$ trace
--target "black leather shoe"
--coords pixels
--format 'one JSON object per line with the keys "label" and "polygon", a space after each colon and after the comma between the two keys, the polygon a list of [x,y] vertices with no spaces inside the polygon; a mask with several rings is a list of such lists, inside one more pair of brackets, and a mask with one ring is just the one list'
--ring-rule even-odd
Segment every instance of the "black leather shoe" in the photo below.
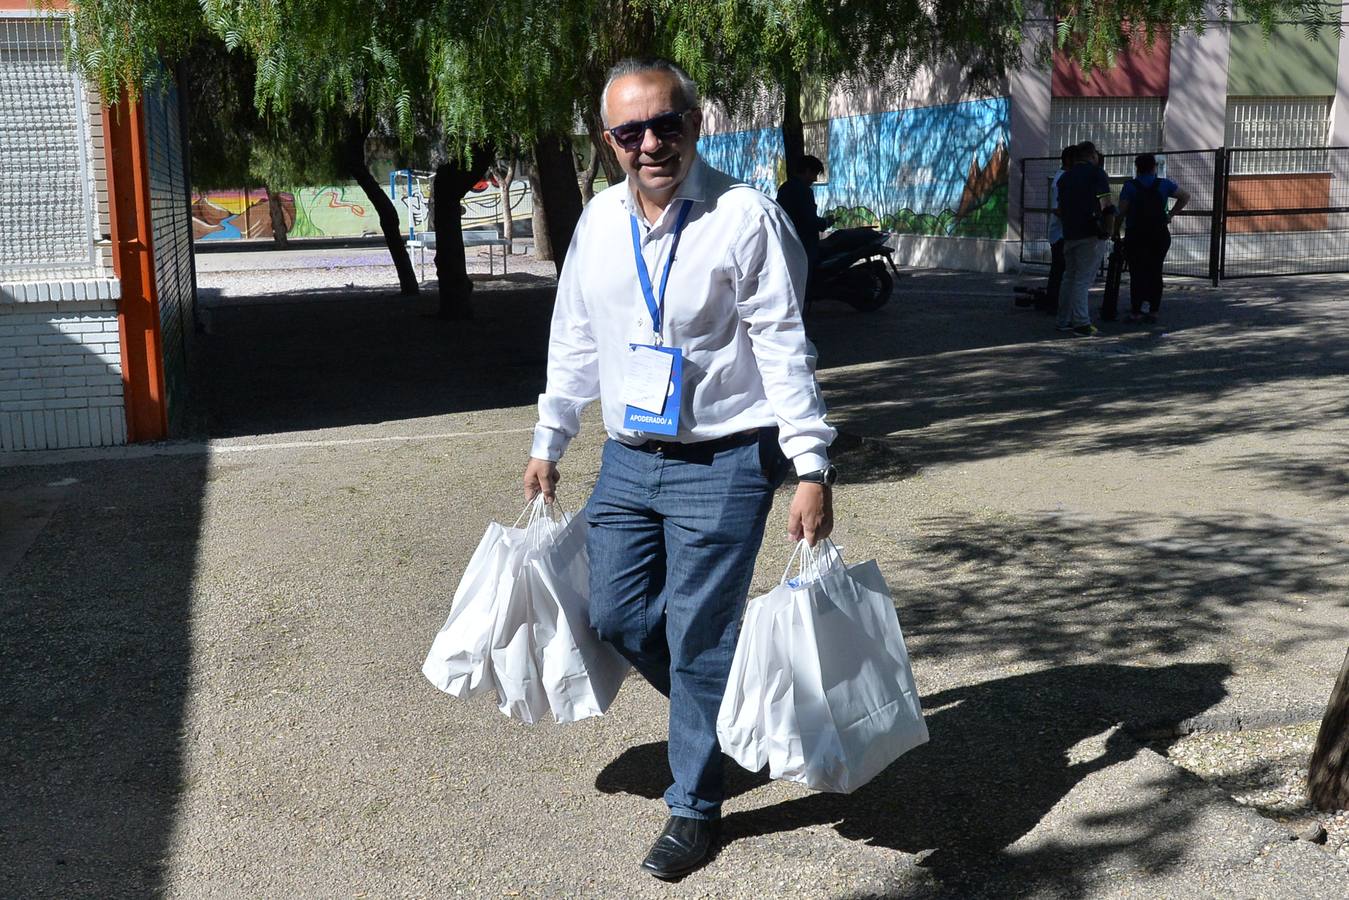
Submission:
{"label": "black leather shoe", "polygon": [[671,816],[662,832],[641,865],[642,869],[657,878],[665,880],[677,880],[694,871],[707,861],[715,840],[716,822],[679,816]]}

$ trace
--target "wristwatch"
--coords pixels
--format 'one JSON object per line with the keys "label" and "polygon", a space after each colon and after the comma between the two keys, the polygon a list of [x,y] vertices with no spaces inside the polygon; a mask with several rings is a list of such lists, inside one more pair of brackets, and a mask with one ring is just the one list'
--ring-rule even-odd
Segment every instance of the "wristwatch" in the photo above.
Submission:
{"label": "wristwatch", "polygon": [[822,469],[798,475],[798,482],[819,484],[827,486],[831,486],[836,483],[838,476],[838,470],[832,463]]}

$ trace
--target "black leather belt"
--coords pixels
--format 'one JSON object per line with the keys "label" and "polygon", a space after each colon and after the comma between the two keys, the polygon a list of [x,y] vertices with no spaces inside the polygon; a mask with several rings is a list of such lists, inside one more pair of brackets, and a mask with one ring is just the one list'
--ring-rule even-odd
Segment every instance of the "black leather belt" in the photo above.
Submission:
{"label": "black leather belt", "polygon": [[709,455],[725,450],[743,446],[758,442],[763,429],[755,428],[718,438],[704,441],[688,442],[681,442],[669,440],[650,440],[638,445],[629,445],[636,449],[644,452],[659,453],[670,456]]}

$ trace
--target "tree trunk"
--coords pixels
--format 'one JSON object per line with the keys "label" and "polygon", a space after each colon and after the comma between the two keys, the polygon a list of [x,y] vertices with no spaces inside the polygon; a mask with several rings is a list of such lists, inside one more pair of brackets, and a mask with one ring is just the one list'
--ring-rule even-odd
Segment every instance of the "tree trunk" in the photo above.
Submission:
{"label": "tree trunk", "polygon": [[354,117],[348,121],[341,149],[343,165],[360,186],[377,212],[382,232],[397,272],[402,296],[416,296],[419,292],[419,283],[405,243],[394,202],[376,181],[365,159],[365,144],[368,131]]}
{"label": "tree trunk", "polygon": [[507,255],[513,254],[513,237],[514,233],[513,214],[511,207],[511,187],[516,171],[516,161],[513,155],[503,170],[503,175],[500,179],[500,191],[502,207],[502,237],[508,242],[505,249]]}
{"label": "tree trunk", "polygon": [[264,188],[267,194],[274,249],[285,250],[288,244],[285,217],[281,202],[281,198],[269,185]]}
{"label": "tree trunk", "polygon": [[[539,184],[538,198],[545,213],[545,228],[556,269],[561,272],[567,250],[582,210],[581,197],[576,176],[575,161],[569,137],[563,136],[542,137],[535,145],[534,152]],[[535,223],[536,247],[539,234],[537,217]]]}
{"label": "tree trunk", "polygon": [[539,177],[537,164],[528,167],[527,178],[530,186],[532,202],[532,230],[534,242],[535,256],[541,261],[552,261],[554,257],[548,229],[543,186]]}
{"label": "tree trunk", "polygon": [[1319,730],[1315,748],[1309,765],[1308,788],[1309,801],[1314,808],[1325,810],[1349,809],[1349,654],[1346,654]]}
{"label": "tree trunk", "polygon": [[589,203],[594,198],[594,185],[600,166],[600,154],[596,152],[591,154],[590,161],[584,170],[578,174],[580,179],[580,189],[583,206]]}
{"label": "tree trunk", "polygon": [[471,296],[473,284],[467,273],[466,257],[463,239],[461,202],[466,193],[481,180],[493,160],[494,152],[490,146],[475,145],[471,148],[470,158],[466,163],[458,154],[437,168],[432,183],[432,212],[436,241],[434,262],[438,280],[439,300],[437,316],[444,319],[466,319],[472,316]]}
{"label": "tree trunk", "polygon": [[584,122],[592,148],[602,167],[609,185],[617,184],[626,178],[612,149],[603,138],[604,128],[599,109],[598,99],[594,99],[587,107],[583,115]]}
{"label": "tree trunk", "polygon": [[799,72],[789,68],[783,84],[784,98],[784,113],[781,129],[783,141],[786,170],[784,177],[790,177],[805,154],[803,126],[801,116],[801,81]]}

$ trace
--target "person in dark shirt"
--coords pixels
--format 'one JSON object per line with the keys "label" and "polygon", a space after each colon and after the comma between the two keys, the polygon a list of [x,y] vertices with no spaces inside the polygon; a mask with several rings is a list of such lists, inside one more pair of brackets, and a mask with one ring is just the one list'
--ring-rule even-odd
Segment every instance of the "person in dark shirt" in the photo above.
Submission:
{"label": "person in dark shirt", "polygon": [[[1129,266],[1131,312],[1126,322],[1155,322],[1160,308],[1163,285],[1163,267],[1171,242],[1169,227],[1170,219],[1190,201],[1190,195],[1170,179],[1158,177],[1156,157],[1149,152],[1135,158],[1136,176],[1124,184],[1120,194],[1120,214],[1114,226],[1114,240],[1119,245],[1121,224],[1124,228],[1123,251]],[[1168,210],[1168,203],[1173,197],[1176,203]],[[1146,302],[1149,311],[1144,315],[1142,308]]]}
{"label": "person in dark shirt", "polygon": [[806,295],[809,299],[819,259],[819,233],[832,225],[832,217],[819,217],[812,186],[824,171],[824,165],[816,156],[806,155],[801,158],[787,180],[780,186],[775,199],[789,217],[805,250],[809,266]]}
{"label": "person in dark shirt", "polygon": [[1113,228],[1115,211],[1108,177],[1099,164],[1099,158],[1093,144],[1079,144],[1072,168],[1059,179],[1057,212],[1063,225],[1065,269],[1058,307],[1058,330],[1088,337],[1097,332],[1091,321],[1088,300],[1089,289],[1102,260]]}

